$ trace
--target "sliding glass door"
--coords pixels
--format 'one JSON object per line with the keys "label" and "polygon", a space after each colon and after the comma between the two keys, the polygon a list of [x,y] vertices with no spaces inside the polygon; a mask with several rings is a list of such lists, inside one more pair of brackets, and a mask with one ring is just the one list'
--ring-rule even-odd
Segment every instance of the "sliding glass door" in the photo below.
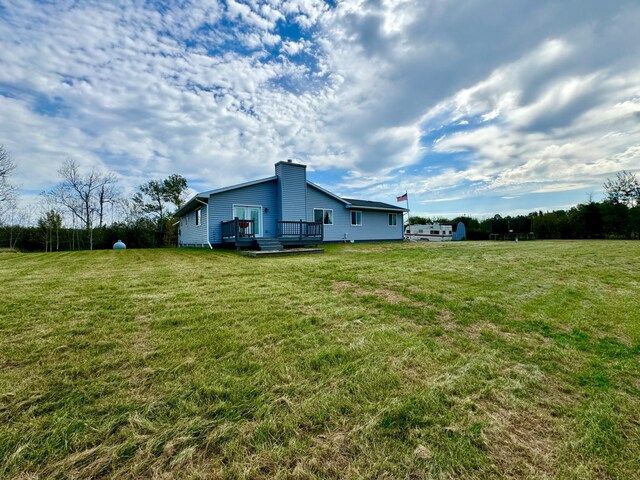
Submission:
{"label": "sliding glass door", "polygon": [[234,205],[233,210],[233,217],[242,220],[253,220],[253,232],[256,237],[262,237],[262,206],[256,206]]}

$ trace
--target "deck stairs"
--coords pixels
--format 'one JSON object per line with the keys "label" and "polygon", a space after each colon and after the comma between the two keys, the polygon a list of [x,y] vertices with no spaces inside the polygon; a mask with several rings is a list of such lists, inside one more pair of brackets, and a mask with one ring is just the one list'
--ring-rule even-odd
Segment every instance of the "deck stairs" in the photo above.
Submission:
{"label": "deck stairs", "polygon": [[258,249],[261,251],[280,251],[284,249],[283,245],[277,239],[271,238],[255,238],[258,245]]}

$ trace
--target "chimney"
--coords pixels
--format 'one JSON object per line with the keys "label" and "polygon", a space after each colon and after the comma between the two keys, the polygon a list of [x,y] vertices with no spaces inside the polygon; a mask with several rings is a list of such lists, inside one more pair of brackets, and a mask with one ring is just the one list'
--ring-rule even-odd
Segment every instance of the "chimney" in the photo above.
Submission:
{"label": "chimney", "polygon": [[306,172],[306,165],[295,163],[290,159],[285,162],[280,162],[276,163],[275,168],[276,175],[278,179],[278,196],[280,220],[289,221],[297,221],[301,220],[306,221],[307,217],[306,206],[307,187]]}

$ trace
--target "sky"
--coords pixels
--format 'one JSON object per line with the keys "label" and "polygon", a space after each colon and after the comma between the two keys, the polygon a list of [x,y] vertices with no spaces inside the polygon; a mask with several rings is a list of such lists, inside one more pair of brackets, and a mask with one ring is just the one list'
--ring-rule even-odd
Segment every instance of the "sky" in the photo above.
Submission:
{"label": "sky", "polygon": [[23,202],[37,202],[37,195],[57,183],[57,171],[65,159],[73,159],[84,167],[116,172],[124,195],[130,195],[140,183],[177,173],[186,177],[193,193],[273,175],[274,163],[288,158],[308,165],[308,179],[342,196],[395,203],[396,196],[408,191],[412,214],[430,216],[492,216],[552,210],[603,198],[602,183],[622,169],[640,173],[640,2],[633,0],[221,0],[163,1],[0,0],[0,140],[18,165],[13,181],[20,186]]}

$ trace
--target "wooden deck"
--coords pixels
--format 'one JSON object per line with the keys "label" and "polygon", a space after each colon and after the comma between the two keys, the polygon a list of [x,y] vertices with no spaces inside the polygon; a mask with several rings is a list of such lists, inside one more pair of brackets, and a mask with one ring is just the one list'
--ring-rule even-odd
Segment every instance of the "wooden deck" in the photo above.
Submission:
{"label": "wooden deck", "polygon": [[[323,243],[324,233],[324,224],[316,222],[306,222],[301,220],[299,221],[277,221],[277,236],[274,238],[285,247],[292,246],[303,246],[318,245]],[[228,244],[232,244],[238,249],[244,248],[253,249],[258,249],[258,243],[255,231],[254,220],[244,220],[236,218],[232,220],[222,222],[222,242]]]}

